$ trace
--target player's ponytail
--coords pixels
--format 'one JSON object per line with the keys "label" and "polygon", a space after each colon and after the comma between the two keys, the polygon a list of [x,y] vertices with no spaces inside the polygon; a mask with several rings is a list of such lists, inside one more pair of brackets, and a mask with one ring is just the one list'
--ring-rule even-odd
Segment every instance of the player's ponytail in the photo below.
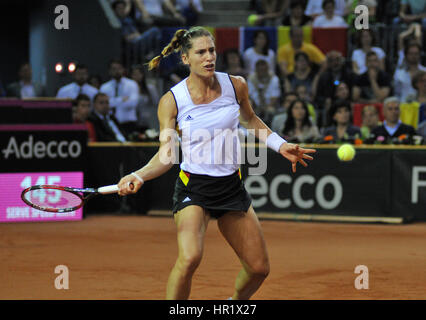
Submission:
{"label": "player's ponytail", "polygon": [[175,33],[172,39],[169,44],[165,47],[162,49],[161,54],[153,58],[148,64],[148,65],[149,71],[158,67],[162,58],[167,56],[174,52],[177,52],[181,50],[182,43],[183,38],[188,31],[185,29],[180,29],[175,32]]}
{"label": "player's ponytail", "polygon": [[161,59],[169,55],[174,52],[188,53],[188,51],[192,46],[192,39],[203,36],[209,36],[214,40],[213,35],[206,29],[202,27],[196,26],[197,27],[192,27],[188,30],[184,29],[180,29],[176,31],[172,39],[168,45],[162,50],[161,54],[153,58],[148,64],[149,70],[155,69],[159,66]]}

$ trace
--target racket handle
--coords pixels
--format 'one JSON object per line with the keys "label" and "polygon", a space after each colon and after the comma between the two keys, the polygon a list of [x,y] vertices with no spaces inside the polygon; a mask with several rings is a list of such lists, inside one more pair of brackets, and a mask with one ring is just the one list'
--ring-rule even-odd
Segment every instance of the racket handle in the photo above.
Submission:
{"label": "racket handle", "polygon": [[106,194],[117,193],[119,189],[118,186],[119,185],[108,185],[110,186],[99,187],[97,191],[102,194]]}

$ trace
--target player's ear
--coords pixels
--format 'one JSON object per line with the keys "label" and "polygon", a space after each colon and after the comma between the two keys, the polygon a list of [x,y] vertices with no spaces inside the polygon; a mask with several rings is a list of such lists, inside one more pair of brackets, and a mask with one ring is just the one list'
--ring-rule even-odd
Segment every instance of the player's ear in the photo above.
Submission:
{"label": "player's ear", "polygon": [[183,53],[181,56],[181,59],[182,61],[185,65],[189,65],[189,58],[187,54]]}

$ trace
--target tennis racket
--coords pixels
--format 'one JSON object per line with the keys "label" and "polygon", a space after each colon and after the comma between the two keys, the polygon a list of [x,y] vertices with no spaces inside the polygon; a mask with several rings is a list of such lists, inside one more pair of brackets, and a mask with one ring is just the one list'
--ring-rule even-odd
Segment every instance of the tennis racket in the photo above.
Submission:
{"label": "tennis racket", "polygon": [[28,205],[38,210],[50,212],[70,212],[75,211],[82,207],[88,200],[97,195],[102,194],[108,194],[117,193],[119,189],[117,185],[111,185],[98,188],[75,188],[53,185],[35,185],[23,190],[21,194],[21,199]]}

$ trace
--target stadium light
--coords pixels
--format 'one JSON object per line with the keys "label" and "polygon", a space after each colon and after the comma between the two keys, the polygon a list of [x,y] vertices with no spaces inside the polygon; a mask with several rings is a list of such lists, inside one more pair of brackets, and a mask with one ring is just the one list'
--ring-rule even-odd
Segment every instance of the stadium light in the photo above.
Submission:
{"label": "stadium light", "polygon": [[63,72],[64,71],[63,64],[60,62],[59,62],[55,64],[55,72],[58,73],[58,74]]}

